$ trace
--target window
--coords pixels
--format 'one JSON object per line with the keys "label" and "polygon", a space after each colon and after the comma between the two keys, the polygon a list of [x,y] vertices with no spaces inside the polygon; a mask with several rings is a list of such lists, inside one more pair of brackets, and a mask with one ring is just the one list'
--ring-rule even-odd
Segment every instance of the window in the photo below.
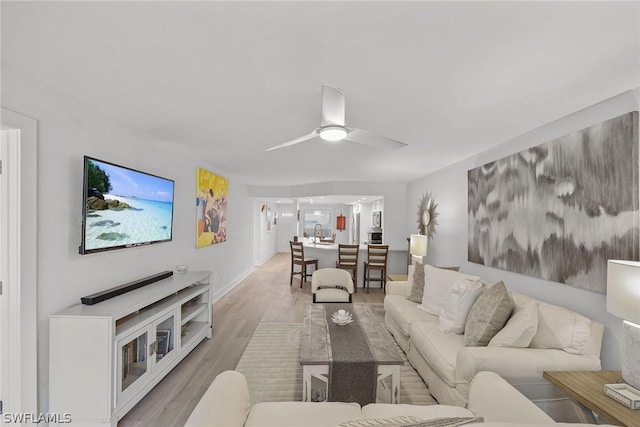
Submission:
{"label": "window", "polygon": [[332,216],[332,210],[328,209],[316,209],[312,210],[305,210],[304,214],[303,231],[310,237],[316,237],[316,231],[321,231],[322,235],[317,237],[331,237],[333,232],[331,220]]}

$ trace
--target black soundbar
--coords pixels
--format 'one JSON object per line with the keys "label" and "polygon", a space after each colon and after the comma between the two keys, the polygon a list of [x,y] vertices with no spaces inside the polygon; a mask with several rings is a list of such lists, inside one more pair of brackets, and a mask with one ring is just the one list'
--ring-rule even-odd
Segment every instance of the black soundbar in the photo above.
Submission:
{"label": "black soundbar", "polygon": [[82,304],[88,305],[92,305],[123,294],[142,287],[172,276],[174,271],[164,271],[159,273],[131,282],[103,291],[89,295],[90,296],[81,297]]}

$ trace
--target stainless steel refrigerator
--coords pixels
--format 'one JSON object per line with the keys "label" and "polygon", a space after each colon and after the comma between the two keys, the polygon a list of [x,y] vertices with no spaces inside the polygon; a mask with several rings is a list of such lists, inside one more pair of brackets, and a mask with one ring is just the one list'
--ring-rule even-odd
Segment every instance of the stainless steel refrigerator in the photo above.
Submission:
{"label": "stainless steel refrigerator", "polygon": [[350,234],[351,240],[351,244],[360,244],[360,213],[352,213],[351,224]]}

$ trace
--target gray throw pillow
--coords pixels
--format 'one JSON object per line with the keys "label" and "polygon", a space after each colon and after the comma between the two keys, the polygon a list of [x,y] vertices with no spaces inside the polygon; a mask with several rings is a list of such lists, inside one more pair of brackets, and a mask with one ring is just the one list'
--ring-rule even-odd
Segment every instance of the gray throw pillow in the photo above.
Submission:
{"label": "gray throw pillow", "polygon": [[424,265],[420,262],[416,262],[414,265],[414,271],[409,299],[414,302],[421,304],[423,296],[425,283],[425,278]]}
{"label": "gray throw pillow", "polygon": [[505,325],[514,309],[515,305],[503,282],[500,281],[487,289],[480,295],[469,311],[465,327],[464,338],[464,342],[465,346],[487,346],[492,337],[498,333]]}

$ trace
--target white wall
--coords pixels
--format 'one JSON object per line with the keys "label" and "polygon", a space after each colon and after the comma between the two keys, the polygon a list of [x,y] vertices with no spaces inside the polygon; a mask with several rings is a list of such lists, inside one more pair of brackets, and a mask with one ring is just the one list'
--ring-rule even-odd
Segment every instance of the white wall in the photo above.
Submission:
{"label": "white wall", "polygon": [[435,237],[429,243],[427,261],[433,264],[460,265],[461,270],[479,275],[490,281],[503,280],[508,287],[551,303],[567,307],[603,323],[606,327],[601,356],[603,369],[620,369],[621,320],[606,313],[606,296],[567,285],[543,280],[467,262],[467,171],[487,163],[615,117],[638,109],[640,102],[640,89],[635,89],[568,116],[497,145],[492,149],[483,152],[410,183],[408,187],[408,203],[406,213],[407,233],[414,233],[416,207],[424,192],[431,192],[438,206],[438,224]]}
{"label": "white wall", "polygon": [[[407,212],[407,183],[343,182],[328,182],[318,184],[282,187],[272,186],[248,186],[249,196],[255,197],[276,198],[303,198],[312,195],[343,195],[382,196],[384,202],[383,225],[383,242],[395,250],[406,250],[407,246],[406,239],[408,237],[406,224]],[[368,214],[360,214],[361,228],[365,227],[360,236],[361,241],[369,239],[367,234],[371,225],[371,214],[370,209]],[[416,210],[412,206],[411,211]]]}
{"label": "white wall", "polygon": [[[2,106],[38,120],[38,142],[37,163],[25,158],[23,168],[38,168],[37,191],[38,196],[37,223],[37,264],[31,267],[37,270],[39,408],[44,411],[48,408],[48,316],[79,301],[80,297],[165,270],[172,270],[176,264],[186,264],[193,270],[213,270],[214,295],[219,296],[229,287],[236,283],[252,269],[251,251],[253,232],[247,225],[252,223],[252,203],[247,194],[247,186],[213,164],[203,161],[200,152],[171,142],[155,140],[72,98],[3,64],[2,69]],[[77,253],[81,235],[82,183],[83,158],[86,154],[175,180],[174,223],[172,242],[82,256]],[[195,248],[195,209],[196,167],[201,167],[229,178],[229,197],[227,242],[202,249]]]}

